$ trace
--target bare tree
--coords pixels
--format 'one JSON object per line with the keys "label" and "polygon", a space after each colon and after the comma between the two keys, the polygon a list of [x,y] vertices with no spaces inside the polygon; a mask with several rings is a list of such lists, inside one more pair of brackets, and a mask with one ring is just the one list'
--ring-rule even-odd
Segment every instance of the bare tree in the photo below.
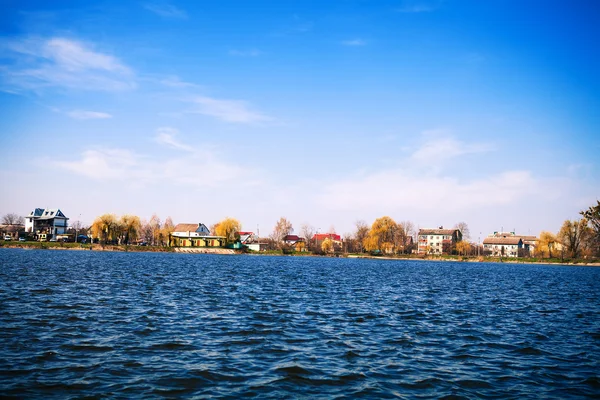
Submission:
{"label": "bare tree", "polygon": [[271,233],[271,237],[279,246],[286,235],[291,234],[293,231],[292,223],[285,218],[281,217],[275,226],[272,235]]}
{"label": "bare tree", "polygon": [[594,249],[596,255],[600,256],[600,201],[597,201],[597,205],[589,208],[589,209],[580,213],[584,217],[588,220],[589,225],[590,225],[592,230],[591,245]]}
{"label": "bare tree", "polygon": [[463,240],[469,240],[470,238],[470,231],[468,226],[466,222],[459,222],[455,225],[455,229],[457,229],[461,231]]}
{"label": "bare tree", "polygon": [[24,217],[21,216],[15,213],[8,213],[3,216],[1,221],[3,225],[15,226],[16,225],[24,225]]}
{"label": "bare tree", "polygon": [[584,218],[578,221],[574,221],[566,220],[558,233],[557,238],[562,245],[566,247],[567,250],[572,258],[577,258],[581,252],[582,246],[586,241],[590,235],[590,230],[587,219]]}
{"label": "bare tree", "polygon": [[360,220],[355,223],[356,229],[354,236],[354,238],[357,242],[359,249],[358,249],[360,253],[364,252],[364,242],[368,235],[370,229],[366,222],[362,220]]}
{"label": "bare tree", "polygon": [[310,250],[311,246],[311,241],[314,235],[315,231],[316,231],[314,227],[306,223],[301,226],[301,235],[305,238],[307,246]]}

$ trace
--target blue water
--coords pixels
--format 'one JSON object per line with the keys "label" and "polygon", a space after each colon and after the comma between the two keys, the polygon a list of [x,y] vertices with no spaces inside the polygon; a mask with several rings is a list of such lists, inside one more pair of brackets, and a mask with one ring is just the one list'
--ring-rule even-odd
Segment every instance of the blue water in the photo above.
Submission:
{"label": "blue water", "polygon": [[248,256],[233,256],[0,249],[0,395],[22,398],[160,398],[164,397],[227,398],[249,397],[270,398],[437,398],[447,396],[498,398],[586,398],[600,397],[600,268],[531,265]]}

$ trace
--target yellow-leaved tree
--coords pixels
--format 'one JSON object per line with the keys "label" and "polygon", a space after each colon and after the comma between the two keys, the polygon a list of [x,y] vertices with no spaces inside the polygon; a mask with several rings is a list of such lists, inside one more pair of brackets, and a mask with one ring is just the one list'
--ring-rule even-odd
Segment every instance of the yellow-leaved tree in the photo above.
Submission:
{"label": "yellow-leaved tree", "polygon": [[141,231],[141,226],[140,217],[133,215],[123,215],[120,220],[120,223],[122,231],[122,243],[127,244],[127,245],[137,240]]}
{"label": "yellow-leaved tree", "polygon": [[334,247],[333,242],[331,238],[328,237],[324,239],[321,245],[321,250],[325,253],[329,253],[333,251]]}
{"label": "yellow-leaved tree", "polygon": [[96,218],[93,223],[91,227],[92,235],[100,240],[103,245],[109,240],[116,240],[116,230],[118,223],[116,216],[113,214],[105,214]]}
{"label": "yellow-leaved tree", "polygon": [[363,241],[364,246],[367,251],[372,251],[379,250],[388,253],[393,253],[400,237],[400,227],[393,219],[387,216],[385,216],[375,220],[367,236]]}
{"label": "yellow-leaved tree", "polygon": [[552,253],[556,246],[557,242],[556,236],[553,233],[545,231],[541,231],[539,241],[536,247],[536,255],[543,258],[546,257],[552,258],[553,254]]}
{"label": "yellow-leaved tree", "polygon": [[221,236],[225,237],[228,244],[233,243],[239,241],[239,233],[241,229],[241,223],[236,219],[228,217],[216,224],[215,229],[216,236]]}

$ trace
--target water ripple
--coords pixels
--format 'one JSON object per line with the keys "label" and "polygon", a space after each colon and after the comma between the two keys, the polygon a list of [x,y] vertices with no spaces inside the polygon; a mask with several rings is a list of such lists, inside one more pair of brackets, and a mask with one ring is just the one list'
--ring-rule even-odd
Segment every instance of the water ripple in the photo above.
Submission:
{"label": "water ripple", "polygon": [[20,398],[192,397],[325,398],[597,398],[600,394],[600,269],[573,267],[309,258],[169,254],[24,251],[17,249],[0,249],[0,394]]}

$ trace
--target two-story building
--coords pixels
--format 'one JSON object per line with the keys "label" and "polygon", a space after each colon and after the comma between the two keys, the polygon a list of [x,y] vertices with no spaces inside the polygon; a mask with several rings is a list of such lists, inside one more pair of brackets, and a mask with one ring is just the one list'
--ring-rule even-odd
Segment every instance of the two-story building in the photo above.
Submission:
{"label": "two-story building", "polygon": [[67,233],[68,223],[68,219],[60,209],[49,209],[37,208],[25,217],[25,232],[33,234],[37,240],[44,241],[55,239],[57,235],[63,235]]}
{"label": "two-story building", "polygon": [[420,229],[418,235],[418,254],[449,254],[458,242],[462,240],[462,232],[458,229],[444,229],[441,227],[437,229]]}

